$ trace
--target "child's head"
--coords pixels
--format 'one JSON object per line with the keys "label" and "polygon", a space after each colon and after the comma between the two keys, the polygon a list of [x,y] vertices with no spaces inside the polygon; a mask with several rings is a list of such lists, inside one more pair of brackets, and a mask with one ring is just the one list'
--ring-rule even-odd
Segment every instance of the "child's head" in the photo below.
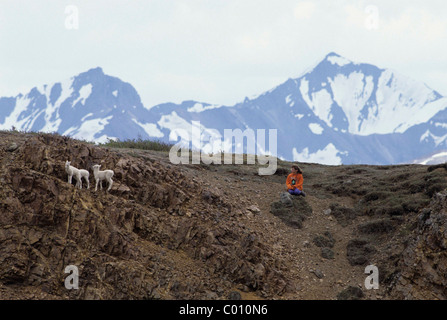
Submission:
{"label": "child's head", "polygon": [[302,171],[300,167],[296,165],[293,165],[292,168],[292,173],[298,173],[302,174]]}

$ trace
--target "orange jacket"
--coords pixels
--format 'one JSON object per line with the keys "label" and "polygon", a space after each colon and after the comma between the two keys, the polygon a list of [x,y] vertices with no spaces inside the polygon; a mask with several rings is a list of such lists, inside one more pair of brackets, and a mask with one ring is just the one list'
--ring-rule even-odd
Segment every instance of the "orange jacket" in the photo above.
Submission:
{"label": "orange jacket", "polygon": [[287,178],[286,183],[288,189],[293,189],[298,188],[301,192],[303,188],[303,175],[299,173],[290,173]]}

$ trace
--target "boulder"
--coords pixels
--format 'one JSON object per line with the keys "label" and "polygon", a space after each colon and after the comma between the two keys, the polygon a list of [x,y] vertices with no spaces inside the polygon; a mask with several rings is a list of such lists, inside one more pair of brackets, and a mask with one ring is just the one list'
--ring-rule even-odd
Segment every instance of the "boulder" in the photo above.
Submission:
{"label": "boulder", "polygon": [[312,209],[303,196],[293,196],[286,192],[280,193],[280,200],[272,203],[270,212],[274,215],[279,217],[286,224],[294,228],[302,228],[302,224],[305,219],[312,214]]}
{"label": "boulder", "polygon": [[343,290],[337,295],[337,299],[340,300],[359,300],[364,297],[364,294],[362,290],[358,287],[352,286],[348,286],[347,288]]}

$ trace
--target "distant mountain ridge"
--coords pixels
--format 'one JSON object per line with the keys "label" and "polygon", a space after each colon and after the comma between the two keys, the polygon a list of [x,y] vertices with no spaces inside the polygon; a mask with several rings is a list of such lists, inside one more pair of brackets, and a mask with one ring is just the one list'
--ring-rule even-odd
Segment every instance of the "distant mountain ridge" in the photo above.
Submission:
{"label": "distant mountain ridge", "polygon": [[35,87],[26,95],[21,94],[12,98],[0,98],[0,129],[9,130],[12,126],[25,131],[33,131],[56,132],[76,138],[99,142],[103,142],[110,138],[126,139],[141,135],[148,137],[144,129],[134,123],[133,119],[137,119],[146,116],[147,109],[142,105],[141,100],[136,90],[128,83],[124,82],[117,78],[105,75],[101,68],[94,68],[80,74],[65,81],[39,87]]}
{"label": "distant mountain ridge", "polygon": [[296,79],[289,79],[276,87],[257,96],[231,106],[218,105],[194,101],[185,101],[179,104],[169,103],[160,104],[149,109],[144,106],[137,92],[130,84],[105,74],[101,68],[91,69],[64,82],[33,88],[28,94],[11,97],[0,98],[0,129],[9,129],[13,126],[24,131],[55,131],[61,134],[92,141],[103,142],[109,138],[122,140],[135,138],[156,139],[171,143],[178,141],[180,129],[191,132],[192,121],[200,121],[204,142],[199,147],[205,151],[210,151],[210,138],[223,138],[224,129],[277,129],[277,155],[282,159],[335,165],[342,164],[388,164],[409,163],[447,149],[447,99],[421,82],[416,81],[389,69],[382,69],[370,64],[353,62],[335,53],[331,52],[311,70]]}

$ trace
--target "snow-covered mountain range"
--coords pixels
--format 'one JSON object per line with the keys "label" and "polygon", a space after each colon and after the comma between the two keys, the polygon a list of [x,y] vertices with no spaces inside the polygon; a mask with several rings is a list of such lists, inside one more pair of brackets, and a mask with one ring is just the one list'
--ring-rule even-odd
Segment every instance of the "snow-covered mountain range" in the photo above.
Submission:
{"label": "snow-covered mountain range", "polygon": [[0,98],[0,129],[8,130],[14,127],[18,130],[29,131],[55,132],[90,141],[103,142],[109,137],[117,137],[122,139],[135,137],[139,134],[148,137],[145,130],[136,124],[133,120],[147,116],[147,109],[143,107],[137,92],[130,84],[113,77],[104,74],[102,68],[95,68],[69,79],[65,81],[33,88],[30,92],[25,95],[20,94],[16,97]]}
{"label": "snow-covered mountain range", "polygon": [[389,69],[382,69],[370,64],[353,62],[335,53],[330,53],[310,71],[295,79],[289,79],[276,87],[255,97],[247,98],[233,106],[226,106],[194,101],[185,101],[180,104],[166,103],[149,108],[143,105],[137,92],[130,84],[105,74],[101,68],[92,69],[66,81],[34,88],[25,95],[0,98],[0,129],[8,130],[14,127],[19,130],[53,132],[91,141],[104,142],[109,138],[122,140],[137,138],[177,142],[180,137],[191,138],[192,124],[200,121],[202,140],[201,144],[193,143],[192,147],[212,152],[212,145],[220,141],[224,152],[233,146],[234,141],[224,141],[224,129],[266,130],[266,146],[257,143],[257,153],[268,152],[268,129],[277,129],[277,155],[282,159],[327,164],[386,164],[409,163],[446,150],[447,128],[447,99],[424,84]]}

